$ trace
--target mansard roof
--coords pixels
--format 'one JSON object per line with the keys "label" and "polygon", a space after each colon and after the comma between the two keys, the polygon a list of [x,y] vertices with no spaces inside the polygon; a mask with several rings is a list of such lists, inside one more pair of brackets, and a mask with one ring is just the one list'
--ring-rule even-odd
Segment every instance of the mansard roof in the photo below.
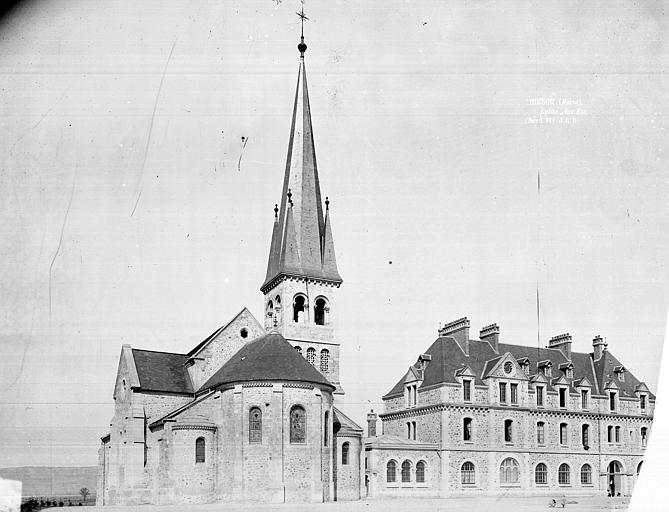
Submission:
{"label": "mansard roof", "polygon": [[[627,370],[624,373],[624,381],[619,381],[619,374],[615,370],[616,367],[623,367],[620,361],[612,354],[608,350],[604,350],[600,359],[594,362],[594,366],[597,382],[602,383],[608,383],[615,384],[619,391],[621,397],[636,397],[636,393],[642,383],[632,373]],[[653,394],[649,392],[649,397],[656,398]],[[604,391],[604,385],[600,384],[600,389]]]}
{"label": "mansard roof", "polygon": [[255,381],[301,382],[336,389],[333,385],[302,356],[292,346],[280,333],[273,331],[246,344],[223,365],[208,381],[203,384],[198,392],[219,387],[223,385]]}
{"label": "mansard roof", "polygon": [[[612,368],[621,363],[606,350],[599,361],[594,361],[591,353],[571,352],[571,361],[568,360],[560,349],[552,348],[540,348],[511,344],[499,343],[497,352],[485,341],[469,340],[469,355],[465,355],[455,339],[449,336],[439,336],[425,352],[433,357],[424,370],[424,378],[420,388],[446,383],[457,383],[456,373],[465,365],[471,368],[475,375],[475,384],[481,384],[488,373],[507,351],[516,359],[529,358],[531,370],[536,369],[537,362],[548,363],[557,368],[571,362],[575,379],[587,379],[595,388],[593,392],[603,391],[606,380],[613,379],[621,389],[625,390],[624,396],[634,396],[635,387],[640,383],[628,370],[624,382],[620,382]],[[402,377],[383,398],[388,398],[404,392],[404,373]]]}
{"label": "mansard roof", "polygon": [[187,394],[193,394],[194,390],[187,370],[185,366],[188,355],[175,353],[153,351],[149,350],[132,349],[132,353],[139,379],[139,391],[146,391]]}

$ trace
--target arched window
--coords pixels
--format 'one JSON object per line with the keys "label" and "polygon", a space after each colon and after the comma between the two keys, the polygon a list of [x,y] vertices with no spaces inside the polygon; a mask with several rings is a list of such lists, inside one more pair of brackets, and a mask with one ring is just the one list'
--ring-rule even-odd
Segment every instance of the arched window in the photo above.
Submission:
{"label": "arched window", "polygon": [[274,306],[272,300],[270,300],[267,305],[267,317],[271,317],[273,316]]}
{"label": "arched window", "polygon": [[583,424],[582,427],[582,445],[587,448],[589,447],[589,425],[587,424]]}
{"label": "arched window", "polygon": [[322,349],[320,355],[320,371],[324,373],[328,372],[329,370],[329,351],[326,349]]}
{"label": "arched window", "polygon": [[298,295],[294,298],[293,307],[293,321],[296,323],[302,323],[306,321],[305,314],[306,316],[306,299],[303,295]]}
{"label": "arched window", "polygon": [[315,366],[315,363],[316,353],[315,349],[311,347],[307,349],[306,354],[307,361],[313,366]]}
{"label": "arched window", "polygon": [[464,418],[463,421],[463,440],[466,441],[471,441],[472,439],[472,418]]}
{"label": "arched window", "polygon": [[252,407],[249,412],[249,443],[262,443],[262,413],[261,409],[257,407]]}
{"label": "arched window", "polygon": [[518,483],[519,479],[519,467],[518,463],[515,459],[511,458],[507,458],[502,461],[500,468],[500,484],[513,484]]}
{"label": "arched window", "polygon": [[397,463],[394,460],[390,460],[387,464],[387,482],[391,483],[396,482]]}
{"label": "arched window", "polygon": [[620,443],[621,442],[620,439],[621,439],[620,434],[621,430],[620,426],[615,426],[615,441],[616,443]]}
{"label": "arched window", "polygon": [[349,463],[349,446],[350,446],[348,442],[344,442],[342,446],[342,465],[348,465]]}
{"label": "arched window", "polygon": [[202,436],[196,439],[195,446],[195,463],[205,463],[205,440]]}
{"label": "arched window", "polygon": [[504,438],[505,442],[509,443],[513,442],[513,422],[511,419],[507,419],[504,423]]}
{"label": "arched window", "polygon": [[426,465],[425,461],[422,461],[422,460],[417,463],[416,468],[416,482],[419,483],[424,483],[425,481],[425,473]]}
{"label": "arched window", "polygon": [[297,405],[291,408],[290,415],[290,443],[306,443],[306,417],[304,407]]}
{"label": "arched window", "polygon": [[329,428],[329,411],[325,411],[324,415],[324,419],[323,440],[323,445],[327,447],[328,446]]}
{"label": "arched window", "polygon": [[581,468],[580,476],[580,480],[582,485],[591,485],[592,483],[592,467],[588,464],[584,464]]}
{"label": "arched window", "polygon": [[540,485],[545,485],[548,483],[547,468],[546,464],[542,463],[538,463],[535,469],[535,484]]}
{"label": "arched window", "polygon": [[411,480],[411,463],[409,460],[405,460],[402,464],[401,469],[401,474],[402,482],[410,482]]}
{"label": "arched window", "polygon": [[325,325],[327,322],[326,315],[327,317],[327,301],[321,297],[316,300],[314,308],[314,322],[318,325]]}
{"label": "arched window", "polygon": [[302,348],[299,346],[295,346],[294,348],[298,354],[302,355]]}
{"label": "arched window", "polygon": [[545,444],[545,423],[541,421],[537,423],[537,445],[541,445]]}
{"label": "arched window", "polygon": [[461,467],[461,481],[463,485],[471,485],[475,484],[475,467],[472,462],[466,461]]}
{"label": "arched window", "polygon": [[609,443],[612,443],[613,441],[613,426],[609,425],[607,428],[607,439]]}
{"label": "arched window", "polygon": [[281,304],[281,299],[280,295],[278,295],[275,297],[275,301],[277,309],[280,308]]}
{"label": "arched window", "polygon": [[558,483],[562,485],[570,485],[570,469],[569,464],[563,463],[558,467]]}

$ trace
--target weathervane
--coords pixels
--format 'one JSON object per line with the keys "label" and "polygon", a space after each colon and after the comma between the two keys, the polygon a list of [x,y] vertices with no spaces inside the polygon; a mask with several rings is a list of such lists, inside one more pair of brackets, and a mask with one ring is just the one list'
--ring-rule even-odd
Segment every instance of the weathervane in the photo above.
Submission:
{"label": "weathervane", "polygon": [[298,44],[298,49],[301,53],[301,57],[303,57],[306,50],[307,46],[304,42],[304,21],[309,19],[304,13],[304,0],[301,1],[302,6],[300,12],[296,12],[297,16],[301,19],[301,41],[299,45]]}

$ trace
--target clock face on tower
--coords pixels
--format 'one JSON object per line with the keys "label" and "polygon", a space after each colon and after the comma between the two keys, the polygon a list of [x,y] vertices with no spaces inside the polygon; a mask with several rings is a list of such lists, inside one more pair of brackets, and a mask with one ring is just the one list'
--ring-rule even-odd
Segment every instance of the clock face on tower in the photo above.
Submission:
{"label": "clock face on tower", "polygon": [[513,367],[512,363],[510,361],[506,361],[508,362],[505,362],[503,368],[505,373],[507,374],[511,374]]}

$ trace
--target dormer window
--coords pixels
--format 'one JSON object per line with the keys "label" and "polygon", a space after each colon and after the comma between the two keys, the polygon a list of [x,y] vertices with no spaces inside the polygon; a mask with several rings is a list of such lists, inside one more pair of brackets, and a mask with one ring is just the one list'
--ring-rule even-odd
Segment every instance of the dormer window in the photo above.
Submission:
{"label": "dormer window", "polygon": [[567,406],[567,389],[562,387],[563,388],[559,388],[559,404],[560,408],[566,408]]}
{"label": "dormer window", "polygon": [[565,373],[567,378],[573,378],[573,369],[569,368],[567,368]]}
{"label": "dormer window", "polygon": [[619,365],[614,367],[614,371],[616,375],[619,382],[625,382],[625,369],[624,367]]}
{"label": "dormer window", "polygon": [[466,402],[471,402],[472,398],[471,397],[471,387],[472,381],[468,379],[463,379],[462,383],[463,387],[463,400]]}
{"label": "dormer window", "polygon": [[417,402],[417,384],[406,385],[405,389],[406,407],[415,407]]}
{"label": "dormer window", "polygon": [[646,395],[642,394],[641,394],[639,398],[640,402],[640,408],[642,412],[645,412],[646,410],[647,399]]}
{"label": "dormer window", "polygon": [[610,393],[609,391],[609,406],[610,412],[615,412],[617,409],[617,394],[615,391],[611,391]]}

